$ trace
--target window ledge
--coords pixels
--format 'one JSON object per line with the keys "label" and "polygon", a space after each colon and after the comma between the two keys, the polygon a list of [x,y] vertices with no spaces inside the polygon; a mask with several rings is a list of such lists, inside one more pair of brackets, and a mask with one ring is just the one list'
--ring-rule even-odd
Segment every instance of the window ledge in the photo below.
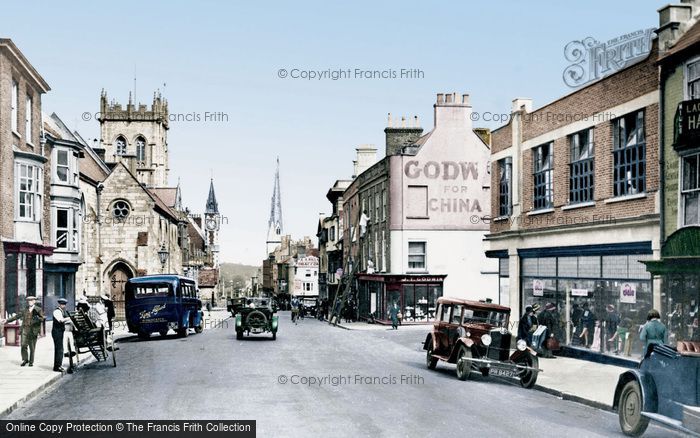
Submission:
{"label": "window ledge", "polygon": [[31,147],[33,149],[35,148],[34,144],[32,142],[28,141],[27,140],[26,145]]}
{"label": "window ledge", "polygon": [[537,215],[550,213],[554,212],[554,208],[545,208],[547,209],[542,209],[531,211],[525,214],[528,216],[533,216]]}
{"label": "window ledge", "polygon": [[429,216],[406,216],[406,219],[420,219],[425,220],[430,219]]}
{"label": "window ledge", "polygon": [[17,131],[13,129],[12,131],[12,135],[13,133],[17,138],[21,139],[22,138],[21,134]]}
{"label": "window ledge", "polygon": [[607,199],[603,202],[607,204],[621,202],[632,200],[641,199],[648,197],[646,193],[639,193],[641,194],[630,195],[620,196],[612,198]]}
{"label": "window ledge", "polygon": [[573,204],[570,204],[566,205],[561,208],[563,211],[576,209],[581,208],[591,207],[596,205],[595,201],[591,201],[587,202]]}
{"label": "window ledge", "polygon": [[510,216],[500,216],[493,219],[492,218],[492,222],[501,222],[509,220]]}

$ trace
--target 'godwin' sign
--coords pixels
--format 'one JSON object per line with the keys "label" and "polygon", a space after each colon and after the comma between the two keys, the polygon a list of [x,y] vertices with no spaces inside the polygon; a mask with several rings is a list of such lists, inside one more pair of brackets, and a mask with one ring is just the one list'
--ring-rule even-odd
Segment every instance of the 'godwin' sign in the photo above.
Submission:
{"label": "'godwin' sign", "polygon": [[[417,160],[409,160],[404,167],[404,173],[407,178],[414,180],[435,180],[445,182],[439,189],[440,193],[443,197],[430,197],[427,201],[427,206],[430,211],[447,213],[482,212],[482,208],[478,199],[471,199],[467,196],[469,192],[469,183],[479,181],[478,162],[452,161],[433,161],[421,162]],[[478,183],[473,187],[479,187]]]}

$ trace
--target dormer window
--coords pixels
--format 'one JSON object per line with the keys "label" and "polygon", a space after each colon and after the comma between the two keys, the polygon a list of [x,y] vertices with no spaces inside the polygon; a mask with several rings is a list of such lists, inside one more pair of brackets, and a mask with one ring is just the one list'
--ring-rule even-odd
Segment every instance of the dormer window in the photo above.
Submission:
{"label": "dormer window", "polygon": [[125,155],[126,155],[126,141],[123,136],[119,136],[116,140],[115,144],[116,146],[116,155],[120,156]]}

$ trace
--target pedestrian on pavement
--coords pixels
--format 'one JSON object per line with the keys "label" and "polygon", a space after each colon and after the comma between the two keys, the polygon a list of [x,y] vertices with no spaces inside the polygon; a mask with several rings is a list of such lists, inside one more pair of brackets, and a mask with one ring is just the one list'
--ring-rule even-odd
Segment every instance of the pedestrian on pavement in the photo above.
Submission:
{"label": "pedestrian on pavement", "polygon": [[546,304],[544,309],[537,317],[539,325],[546,327],[545,339],[541,346],[542,353],[543,357],[549,358],[553,357],[552,349],[549,347],[554,344],[549,340],[554,338],[554,342],[558,341],[558,330],[559,324],[558,315],[555,315],[556,306],[551,302]]}
{"label": "pedestrian on pavement", "polygon": [[388,312],[388,314],[391,320],[392,325],[392,329],[396,330],[398,329],[399,319],[398,314],[399,316],[400,310],[400,309],[397,302],[394,301],[390,308]]}
{"label": "pedestrian on pavement", "polygon": [[87,315],[91,307],[85,294],[84,294],[79,298],[78,302],[77,307],[76,305],[78,311],[82,311],[83,313]]}
{"label": "pedestrian on pavement", "polygon": [[21,320],[21,332],[20,337],[22,362],[20,366],[24,366],[28,364],[31,368],[33,366],[37,339],[41,331],[41,325],[46,319],[42,310],[36,301],[36,297],[32,296],[26,296],[27,308],[16,315],[8,319],[3,319],[0,323],[4,324],[10,322]]}
{"label": "pedestrian on pavement", "polygon": [[114,331],[113,330],[113,320],[115,316],[115,310],[114,303],[111,299],[110,294],[103,294],[101,297],[105,306],[107,313],[108,324],[110,332]]}
{"label": "pedestrian on pavement", "polygon": [[[536,330],[538,323],[537,318],[535,315],[536,310],[534,306],[526,306],[524,314],[519,321],[518,328],[518,333],[517,340],[525,340],[527,345],[531,347],[532,341],[532,333]],[[539,308],[539,304],[535,306]]]}
{"label": "pedestrian on pavement", "polygon": [[98,327],[102,327],[108,330],[109,324],[109,319],[108,321],[107,311],[106,307],[104,303],[104,296],[100,296],[100,301],[97,302],[94,307],[96,316],[95,317],[95,322]]}
{"label": "pedestrian on pavement", "polygon": [[667,331],[665,325],[660,320],[660,314],[658,310],[653,309],[648,312],[646,324],[642,328],[640,334],[640,340],[645,341],[644,355],[648,354],[650,346],[656,344],[664,344],[667,340]]}
{"label": "pedestrian on pavement", "polygon": [[66,307],[67,301],[64,297],[57,300],[58,306],[53,312],[53,320],[51,332],[54,344],[54,356],[53,371],[58,372],[64,372],[65,370],[62,366],[64,355],[64,337],[66,325],[70,324],[70,319]]}
{"label": "pedestrian on pavement", "polygon": [[298,298],[294,296],[291,301],[292,321],[296,324],[294,325],[298,324],[299,310],[299,303],[300,305]]}
{"label": "pedestrian on pavement", "polygon": [[579,336],[582,332],[581,319],[583,312],[581,308],[578,303],[573,303],[570,315],[570,321],[572,328],[572,345],[580,344],[580,340]]}

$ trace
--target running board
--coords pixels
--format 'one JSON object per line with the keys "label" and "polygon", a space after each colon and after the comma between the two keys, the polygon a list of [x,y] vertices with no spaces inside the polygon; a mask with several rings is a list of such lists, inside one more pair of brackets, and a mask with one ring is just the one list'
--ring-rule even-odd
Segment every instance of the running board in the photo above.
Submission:
{"label": "running board", "polygon": [[688,434],[695,437],[700,437],[698,433],[688,429],[683,426],[682,422],[660,414],[642,411],[641,415],[654,421],[677,430]]}

